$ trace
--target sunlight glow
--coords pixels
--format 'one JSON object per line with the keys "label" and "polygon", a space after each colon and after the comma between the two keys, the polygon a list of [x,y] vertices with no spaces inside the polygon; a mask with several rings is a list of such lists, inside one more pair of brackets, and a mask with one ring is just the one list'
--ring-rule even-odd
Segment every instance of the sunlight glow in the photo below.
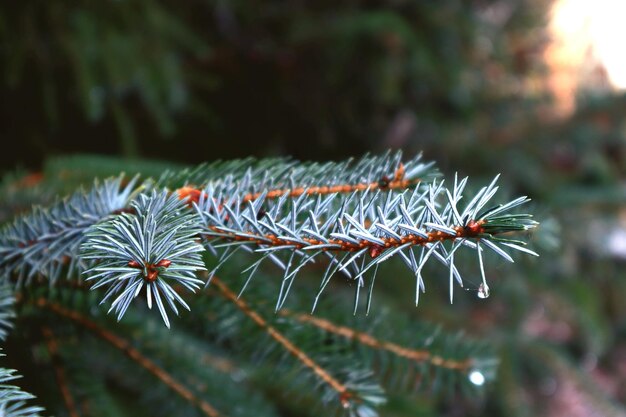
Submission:
{"label": "sunlight glow", "polygon": [[626,14],[626,1],[620,0],[597,0],[593,2],[586,1],[586,4],[593,4],[591,10],[593,11],[590,30],[593,44],[601,61],[607,70],[611,83],[617,88],[626,90],[626,48],[624,44],[626,37],[626,26],[625,22]]}
{"label": "sunlight glow", "polygon": [[580,66],[588,65],[590,61],[597,60],[604,68],[613,87],[619,89],[626,89],[626,56],[624,42],[626,38],[626,0],[558,0],[553,9],[552,22],[552,29],[560,45],[556,60]]}

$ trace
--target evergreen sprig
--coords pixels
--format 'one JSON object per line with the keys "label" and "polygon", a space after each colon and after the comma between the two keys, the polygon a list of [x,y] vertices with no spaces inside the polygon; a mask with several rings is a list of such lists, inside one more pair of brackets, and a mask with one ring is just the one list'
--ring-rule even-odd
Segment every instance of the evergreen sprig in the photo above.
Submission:
{"label": "evergreen sprig", "polygon": [[123,176],[102,181],[102,183],[96,182],[90,191],[80,190],[68,197],[55,203],[50,207],[34,207],[32,212],[16,219],[12,224],[5,226],[0,234],[0,276],[5,280],[15,277],[18,283],[30,282],[37,274],[47,277],[51,282],[56,281],[65,270],[67,276],[75,275],[84,269],[84,262],[79,255],[79,246],[84,241],[85,233],[90,227],[127,206],[136,181],[132,180],[122,186]]}
{"label": "evergreen sprig", "polygon": [[169,321],[163,301],[178,315],[177,303],[189,310],[188,305],[172,287],[171,282],[194,292],[204,282],[196,277],[196,272],[205,269],[200,253],[204,251],[203,247],[194,241],[201,231],[198,217],[185,207],[185,203],[176,196],[163,192],[153,191],[150,195],[142,194],[131,204],[131,213],[124,213],[97,225],[89,231],[86,242],[82,247],[82,259],[93,261],[94,266],[85,271],[88,281],[93,280],[97,281],[92,288],[107,287],[102,303],[115,296],[109,311],[115,311],[119,320],[124,314],[133,299],[137,297],[144,288],[148,307],[151,308],[153,298],[165,323],[169,328]]}
{"label": "evergreen sprig", "polygon": [[[392,257],[401,258],[416,276],[415,302],[424,288],[422,269],[429,259],[434,259],[448,267],[451,302],[455,281],[462,286],[463,281],[454,260],[455,253],[461,245],[475,249],[483,280],[480,290],[485,297],[489,292],[483,265],[483,249],[488,248],[509,261],[514,261],[503,247],[536,255],[522,241],[503,239],[497,235],[527,230],[536,226],[530,215],[509,213],[512,209],[528,201],[525,196],[484,210],[497,191],[496,180],[481,189],[465,206],[461,202],[468,179],[455,180],[452,187],[446,188],[443,181],[422,182],[434,175],[431,163],[423,163],[420,155],[404,163],[399,152],[334,163],[296,163],[286,160],[257,161],[252,159],[216,163],[174,175],[165,175],[155,184],[145,183],[134,189],[134,181],[121,188],[122,177],[107,181],[88,192],[78,192],[48,209],[36,208],[33,213],[18,219],[2,233],[0,251],[3,276],[17,275],[19,283],[40,273],[55,281],[68,264],[70,274],[85,271],[85,260],[97,263],[86,272],[87,280],[97,280],[93,288],[107,287],[103,302],[116,295],[110,308],[121,318],[131,302],[145,286],[148,305],[155,301],[165,324],[169,325],[162,298],[176,314],[176,303],[188,308],[184,300],[166,281],[172,280],[193,291],[201,282],[194,273],[204,267],[199,254],[202,248],[195,241],[200,238],[204,246],[218,256],[218,264],[210,276],[238,250],[260,253],[262,257],[244,270],[251,279],[264,259],[270,260],[284,271],[275,309],[283,305],[298,272],[321,255],[330,261],[315,299],[313,309],[335,273],[342,272],[356,281],[355,308],[365,283],[365,273],[372,271],[367,297],[368,312],[378,266]],[[171,193],[167,188],[149,195],[138,195],[140,190],[180,181],[185,176],[198,181],[203,173],[203,189],[187,184]],[[184,208],[184,201],[195,210]]]}
{"label": "evergreen sprig", "polygon": [[[344,305],[334,302],[341,297],[332,297],[315,316],[284,308],[278,315],[264,300],[273,295],[273,290],[264,286],[255,286],[249,289],[247,294],[239,298],[219,278],[215,278],[205,295],[195,302],[188,324],[195,332],[201,331],[210,340],[215,339],[227,349],[231,358],[252,358],[255,366],[262,367],[270,364],[273,380],[286,380],[285,385],[292,388],[295,383],[299,388],[293,390],[296,398],[301,387],[308,394],[307,384],[322,388],[323,396],[330,406],[342,406],[361,410],[378,408],[388,392],[412,392],[416,390],[438,392],[441,387],[452,387],[472,396],[478,395],[482,388],[469,378],[472,374],[484,379],[480,384],[494,380],[497,362],[488,346],[458,333],[445,332],[441,327],[415,321],[406,316],[385,311],[378,312],[374,317],[353,316],[346,318]],[[307,375],[294,374],[292,361],[285,359],[295,357],[292,350],[289,354],[281,345],[284,338],[312,359],[320,369],[315,373],[303,362],[301,368],[309,371]],[[347,362],[361,377],[369,373],[369,377],[361,379],[359,383],[350,379],[350,375],[340,372]],[[301,293],[294,293],[290,303],[299,306],[304,298]],[[264,273],[260,273],[264,279],[272,277]],[[310,381],[313,376],[313,382],[301,384],[301,380]],[[333,382],[326,380],[327,376],[332,376]],[[247,300],[261,300],[255,303]]]}
{"label": "evergreen sprig", "polygon": [[215,278],[214,285],[219,293],[230,302],[259,329],[267,335],[273,343],[280,348],[279,352],[283,352],[296,359],[307,372],[299,377],[300,381],[292,381],[300,386],[313,385],[320,389],[322,403],[327,405],[333,404],[342,408],[354,416],[365,417],[374,413],[375,407],[385,403],[386,399],[382,388],[374,378],[374,373],[367,369],[360,369],[356,362],[346,367],[346,358],[328,351],[324,352],[321,358],[316,358],[304,349],[307,344],[301,341],[295,342],[277,327],[273,325],[243,299],[237,296],[226,284]]}
{"label": "evergreen sprig", "polygon": [[[170,327],[166,306],[178,315],[178,307],[190,308],[180,294],[183,288],[195,293],[205,282],[222,295],[231,310],[221,307],[212,311],[238,312],[250,325],[235,325],[237,320],[221,317],[240,333],[251,325],[272,344],[260,345],[261,357],[274,350],[282,358],[289,357],[305,371],[298,381],[323,387],[320,398],[358,416],[370,416],[386,397],[373,374],[377,359],[408,363],[426,381],[432,372],[432,381],[463,381],[461,386],[481,385],[470,379],[475,374],[488,379],[494,364],[471,346],[436,334],[433,329],[417,332],[436,343],[421,346],[383,333],[379,337],[323,319],[311,319],[285,312],[272,318],[272,311],[244,300],[213,275],[240,251],[260,256],[242,267],[241,295],[266,259],[283,271],[276,303],[270,310],[281,310],[300,270],[321,258],[328,262],[313,304],[313,310],[335,274],[343,273],[355,283],[355,312],[363,288],[367,286],[367,308],[369,312],[378,267],[391,258],[400,258],[416,276],[415,303],[425,288],[422,275],[425,265],[433,259],[446,267],[452,302],[455,283],[464,285],[455,257],[459,248],[466,247],[474,254],[482,276],[479,297],[490,295],[483,262],[486,249],[511,262],[510,250],[536,255],[521,241],[510,236],[536,227],[531,215],[514,211],[530,199],[523,196],[501,204],[492,203],[498,189],[497,178],[474,194],[466,192],[467,179],[455,179],[449,186],[439,179],[431,163],[424,163],[420,156],[403,162],[400,152],[323,164],[298,162],[286,159],[226,161],[162,175],[161,179],[125,182],[122,176],[96,184],[89,192],[81,190],[47,208],[39,207],[4,227],[0,233],[0,271],[3,283],[26,285],[41,281],[32,278],[43,276],[57,286],[62,275],[82,277],[94,289],[104,289],[100,303],[111,302],[109,312],[114,311],[119,322],[136,298],[143,298],[150,309],[155,302],[165,326]],[[140,352],[89,318],[42,297],[36,303],[87,328],[133,358],[140,358]],[[318,349],[309,337],[315,332],[302,336],[288,330],[300,326],[314,326],[333,340],[336,348],[348,343],[360,345],[367,353],[358,367],[341,349]],[[206,269],[205,249],[218,257],[211,273],[197,274]],[[157,376],[162,375],[148,358],[137,359],[147,371]],[[169,384],[183,398],[195,398],[183,385]],[[78,280],[70,292],[79,292],[87,287]],[[0,312],[0,324],[11,317]],[[209,410],[201,400],[194,403]],[[217,340],[227,336],[217,333]]]}
{"label": "evergreen sprig", "polygon": [[[181,188],[191,185],[198,189],[210,183],[224,192],[233,192],[247,194],[253,196],[267,190],[270,196],[280,196],[288,190],[292,196],[299,195],[305,188],[308,193],[330,193],[369,189],[380,187],[391,188],[400,186],[404,188],[417,182],[431,179],[438,175],[433,162],[423,162],[421,153],[408,161],[402,161],[402,152],[387,152],[381,155],[366,155],[360,159],[350,158],[344,161],[319,163],[315,162],[303,162],[286,158],[271,158],[259,160],[251,158],[229,161],[218,161],[179,171],[170,171],[163,174],[156,183],[158,187]],[[196,190],[196,200],[200,190]]]}
{"label": "evergreen sprig", "polygon": [[35,397],[31,394],[23,391],[18,387],[7,383],[21,377],[15,370],[0,368],[0,415],[4,417],[38,417],[43,409],[37,406],[28,405],[27,401]]}
{"label": "evergreen sprig", "polygon": [[0,287],[0,340],[5,340],[9,332],[13,325],[12,319],[14,318],[15,314],[13,307],[15,302],[13,292],[10,286],[6,284],[2,284]]}
{"label": "evergreen sprig", "polygon": [[[0,368],[0,416],[7,417],[38,417],[43,409],[42,407],[30,405],[26,401],[36,398],[31,394],[24,391],[17,386],[9,384],[8,382],[21,378],[13,369]],[[13,308],[15,300],[11,289],[8,285],[4,284],[0,286],[0,341],[4,341],[13,325],[11,320],[15,314]],[[0,354],[1,357],[6,355]]]}
{"label": "evergreen sprig", "polygon": [[463,280],[454,261],[455,252],[463,245],[476,251],[483,281],[481,291],[487,297],[489,289],[485,276],[482,253],[486,247],[512,263],[512,258],[501,246],[535,255],[533,251],[526,249],[524,241],[504,239],[496,235],[528,230],[538,225],[529,214],[510,214],[512,209],[530,200],[525,196],[484,210],[497,191],[496,178],[488,186],[484,187],[465,205],[460,204],[468,179],[456,180],[449,190],[442,181],[434,181],[424,188],[416,187],[411,191],[380,190],[370,193],[368,189],[351,193],[336,204],[337,194],[321,195],[310,195],[305,192],[292,199],[288,190],[277,200],[267,199],[267,191],[253,201],[244,202],[241,194],[235,189],[226,193],[217,186],[208,185],[194,206],[202,218],[204,225],[204,243],[210,251],[219,254],[218,268],[240,249],[261,254],[261,258],[245,270],[252,277],[262,261],[268,259],[284,271],[276,308],[282,307],[297,274],[304,266],[321,256],[327,257],[331,263],[324,274],[313,308],[334,274],[341,271],[357,282],[355,298],[358,302],[361,287],[365,286],[364,273],[373,270],[368,293],[368,312],[377,269],[380,264],[393,257],[400,257],[416,276],[415,303],[419,302],[419,292],[424,290],[422,270],[428,259],[435,259],[449,268],[450,302],[453,298],[454,280],[463,287]]}

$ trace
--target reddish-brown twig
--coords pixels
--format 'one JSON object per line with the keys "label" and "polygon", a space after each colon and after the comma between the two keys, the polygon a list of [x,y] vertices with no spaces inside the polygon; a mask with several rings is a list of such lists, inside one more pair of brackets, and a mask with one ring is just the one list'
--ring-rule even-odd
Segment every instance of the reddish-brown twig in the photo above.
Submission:
{"label": "reddish-brown twig", "polygon": [[126,340],[99,325],[76,311],[70,310],[56,303],[48,301],[44,298],[39,298],[36,303],[39,307],[47,309],[58,315],[71,320],[89,330],[121,351],[134,361],[156,377],[171,389],[183,398],[196,406],[206,415],[210,417],[219,417],[221,414],[211,405],[204,400],[199,398],[191,391],[151,360],[143,355]]}
{"label": "reddish-brown twig", "polygon": [[42,331],[48,351],[50,355],[52,366],[53,366],[57,383],[67,409],[68,415],[71,417],[79,417],[79,416],[74,399],[69,389],[64,368],[62,367],[58,352],[58,346],[57,341],[53,332],[49,327],[43,327]]}
{"label": "reddish-brown twig", "polygon": [[344,407],[349,406],[353,393],[343,384],[335,378],[325,369],[321,366],[280,332],[272,326],[245,302],[242,298],[238,298],[236,294],[224,283],[218,278],[214,276],[211,282],[214,287],[228,300],[235,304],[238,308],[258,326],[262,329],[288,352],[321,379],[325,383],[338,393],[341,402]]}
{"label": "reddish-brown twig", "polygon": [[291,317],[300,322],[312,325],[323,330],[360,343],[374,349],[387,351],[404,358],[417,362],[427,362],[435,366],[453,370],[466,371],[472,367],[472,358],[459,361],[444,358],[433,354],[427,350],[421,350],[408,348],[398,344],[378,339],[364,332],[358,331],[348,327],[334,324],[328,320],[301,313],[297,314],[288,310],[281,310],[280,314]]}

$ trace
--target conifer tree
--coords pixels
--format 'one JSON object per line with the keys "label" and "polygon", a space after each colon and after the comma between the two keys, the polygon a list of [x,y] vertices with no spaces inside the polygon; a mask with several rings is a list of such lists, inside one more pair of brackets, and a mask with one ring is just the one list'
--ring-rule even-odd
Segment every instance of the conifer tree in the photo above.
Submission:
{"label": "conifer tree", "polygon": [[[50,202],[49,196],[64,186],[43,183],[41,192],[28,195],[42,203],[6,222],[0,233],[0,321],[3,339],[16,321],[16,339],[33,343],[35,362],[45,364],[36,384],[38,400],[13,385],[1,385],[0,408],[5,416],[66,415],[156,415],[253,416],[324,415],[376,416],[391,394],[421,392],[472,397],[481,393],[494,376],[498,358],[484,343],[444,331],[440,326],[409,320],[399,311],[376,310],[376,280],[401,278],[384,272],[388,262],[405,265],[413,283],[398,279],[396,285],[412,295],[396,302],[418,305],[427,287],[444,280],[451,304],[460,288],[467,288],[466,269],[481,277],[473,288],[480,299],[490,296],[485,263],[493,257],[512,262],[517,255],[537,255],[519,238],[538,224],[518,207],[530,201],[526,196],[507,199],[498,194],[498,176],[481,187],[471,187],[467,178],[444,179],[420,156],[404,160],[399,152],[337,162],[317,163],[280,159],[217,161],[191,169],[168,170],[159,175],[144,172],[96,180],[91,186]],[[2,384],[15,378],[14,371],[3,369],[0,373]],[[353,292],[352,305],[346,306],[346,288]]]}

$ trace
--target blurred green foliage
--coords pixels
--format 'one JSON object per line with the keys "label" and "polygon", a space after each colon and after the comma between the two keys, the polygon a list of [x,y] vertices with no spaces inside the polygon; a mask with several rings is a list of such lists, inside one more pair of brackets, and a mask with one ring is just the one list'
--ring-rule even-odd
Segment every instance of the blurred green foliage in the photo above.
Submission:
{"label": "blurred green foliage", "polygon": [[77,150],[147,156],[165,155],[178,161],[199,162],[217,155],[225,157],[287,153],[300,158],[341,157],[374,149],[411,146],[409,142],[419,136],[425,141],[446,132],[451,121],[465,124],[486,114],[495,119],[507,119],[510,107],[519,103],[521,78],[539,69],[532,55],[537,53],[536,30],[542,26],[541,8],[523,7],[515,1],[411,1],[285,3],[276,1],[257,2],[197,1],[175,5],[156,0],[107,1],[95,3],[76,1],[44,2],[30,0],[5,4],[0,13],[0,45],[2,113],[9,117],[3,135],[21,138],[18,162],[30,166],[39,165],[46,155]]}

